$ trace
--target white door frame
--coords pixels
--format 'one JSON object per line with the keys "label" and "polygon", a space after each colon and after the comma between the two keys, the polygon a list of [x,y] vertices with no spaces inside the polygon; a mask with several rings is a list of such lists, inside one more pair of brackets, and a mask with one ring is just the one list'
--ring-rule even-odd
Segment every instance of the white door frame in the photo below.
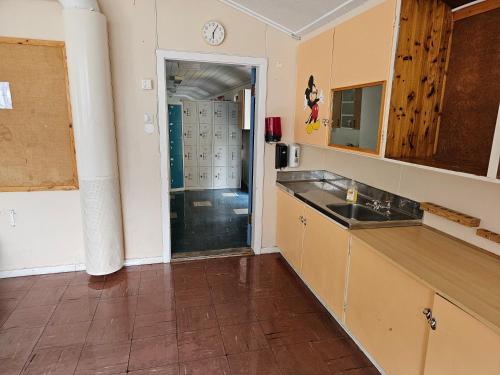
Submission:
{"label": "white door frame", "polygon": [[262,226],[263,204],[265,124],[267,85],[267,58],[246,57],[207,53],[185,52],[158,49],[156,52],[157,58],[158,123],[160,139],[160,147],[162,222],[163,262],[168,264],[171,260],[171,243],[170,238],[171,234],[170,221],[170,182],[169,143],[167,99],[166,74],[166,60],[177,60],[253,66],[257,68],[256,87],[255,130],[254,129],[253,192],[252,233],[251,246],[255,254],[260,254],[262,246]]}

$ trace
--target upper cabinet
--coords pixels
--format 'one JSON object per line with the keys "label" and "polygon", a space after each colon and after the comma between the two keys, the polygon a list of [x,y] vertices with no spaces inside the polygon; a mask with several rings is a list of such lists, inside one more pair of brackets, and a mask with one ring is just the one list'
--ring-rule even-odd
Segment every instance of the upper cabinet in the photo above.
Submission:
{"label": "upper cabinet", "polygon": [[393,41],[393,34],[396,6],[396,0],[388,0],[342,23],[335,27],[331,81],[330,85],[332,89],[347,87],[388,80],[391,63],[391,56]]}
{"label": "upper cabinet", "polygon": [[297,76],[295,129],[294,133],[295,141],[304,144],[326,146],[328,134],[328,121],[330,117],[330,80],[332,65],[332,60],[333,38],[334,31],[331,29],[300,44],[298,50]]}

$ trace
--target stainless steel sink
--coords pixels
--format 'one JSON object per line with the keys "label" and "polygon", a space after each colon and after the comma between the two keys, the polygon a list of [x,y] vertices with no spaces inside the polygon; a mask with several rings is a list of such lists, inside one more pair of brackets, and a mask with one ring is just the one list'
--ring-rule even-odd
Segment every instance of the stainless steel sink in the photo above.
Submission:
{"label": "stainless steel sink", "polygon": [[385,221],[390,219],[388,217],[365,206],[358,204],[331,204],[326,206],[327,208],[345,218],[352,219],[360,221]]}

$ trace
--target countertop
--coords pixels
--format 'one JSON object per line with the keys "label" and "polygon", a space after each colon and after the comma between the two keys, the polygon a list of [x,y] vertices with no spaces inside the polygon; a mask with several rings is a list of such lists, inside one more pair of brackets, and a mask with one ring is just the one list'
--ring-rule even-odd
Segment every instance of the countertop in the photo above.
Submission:
{"label": "countertop", "polygon": [[361,240],[373,248],[404,271],[411,275],[500,334],[500,257],[468,244],[425,226],[361,229],[351,231],[352,236]]}

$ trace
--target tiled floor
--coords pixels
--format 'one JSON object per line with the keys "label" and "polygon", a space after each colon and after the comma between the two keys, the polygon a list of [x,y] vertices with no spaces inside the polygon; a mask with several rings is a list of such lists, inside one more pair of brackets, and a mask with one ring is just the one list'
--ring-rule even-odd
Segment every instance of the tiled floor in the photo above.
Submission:
{"label": "tiled floor", "polygon": [[259,257],[220,258],[194,262],[128,267],[108,277],[90,277],[82,272],[7,279],[0,279],[0,374],[42,374],[61,375],[74,374],[197,375],[369,375],[378,373],[368,360],[324,310],[278,255],[264,255]]}
{"label": "tiled floor", "polygon": [[248,217],[242,210],[248,211],[248,193],[235,189],[216,189],[214,190],[196,190],[171,193],[171,243],[173,253],[186,252],[192,252],[247,247],[247,227]]}

